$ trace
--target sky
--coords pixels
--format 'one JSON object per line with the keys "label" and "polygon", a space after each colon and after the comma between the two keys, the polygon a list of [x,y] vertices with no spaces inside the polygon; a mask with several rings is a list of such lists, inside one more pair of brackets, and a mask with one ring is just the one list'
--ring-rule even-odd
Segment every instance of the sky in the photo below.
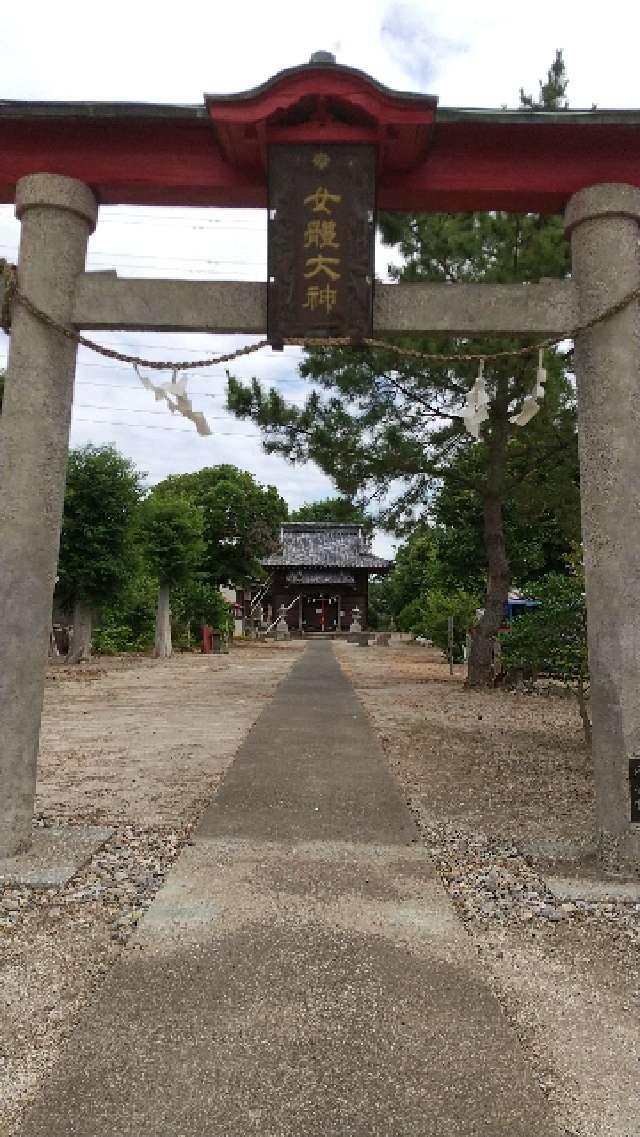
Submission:
{"label": "sky", "polygon": [[[30,0],[28,5],[6,5],[3,11],[0,99],[201,103],[204,93],[229,93],[251,88],[282,69],[304,63],[315,50],[332,50],[340,63],[362,69],[390,87],[439,95],[440,106],[517,107],[520,88],[535,95],[558,47],[564,51],[572,107],[640,107],[637,47],[640,36],[640,7],[627,0],[610,0],[605,7],[582,0],[538,0],[534,5],[474,0],[324,0],[318,4],[296,0],[207,0],[181,0],[181,4],[163,6],[143,0],[111,0],[107,8],[69,0]],[[150,483],[174,474],[228,461],[252,472],[261,483],[275,485],[292,508],[335,492],[330,480],[312,464],[301,466],[263,452],[258,430],[225,412],[225,375],[222,366],[194,374],[187,385],[195,407],[207,415],[213,434],[204,438],[142,388],[131,368],[109,362],[81,348],[78,359],[71,444],[113,444],[134,461]],[[266,217],[262,211],[126,208],[104,208],[89,246],[88,269],[116,268],[121,276],[266,280]],[[185,359],[229,350],[245,341],[228,337],[127,334],[94,336],[102,342],[117,344],[152,358]],[[234,366],[236,376],[270,381],[299,402],[307,389],[297,374],[298,351],[287,348],[282,354],[265,349]],[[0,255],[15,261],[20,229],[9,206],[0,206]],[[394,251],[377,246],[376,273],[384,279],[388,263],[397,260]],[[382,556],[392,553],[392,538],[378,533],[375,548]],[[8,349],[8,339],[0,333],[0,367]]]}

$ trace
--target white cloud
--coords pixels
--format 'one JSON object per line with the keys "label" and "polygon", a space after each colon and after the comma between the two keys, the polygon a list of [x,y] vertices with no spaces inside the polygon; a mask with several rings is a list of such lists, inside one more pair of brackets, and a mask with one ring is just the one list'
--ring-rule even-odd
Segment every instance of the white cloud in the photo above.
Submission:
{"label": "white cloud", "polygon": [[437,33],[437,19],[421,5],[402,0],[395,0],[385,12],[381,25],[381,40],[392,58],[415,83],[418,89],[430,93],[438,76],[449,57],[466,50],[466,43],[459,39],[453,39]]}

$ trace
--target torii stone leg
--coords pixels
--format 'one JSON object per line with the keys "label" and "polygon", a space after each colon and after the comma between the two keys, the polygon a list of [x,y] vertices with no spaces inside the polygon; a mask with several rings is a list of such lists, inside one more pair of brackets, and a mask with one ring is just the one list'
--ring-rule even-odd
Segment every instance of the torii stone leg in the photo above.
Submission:
{"label": "torii stone leg", "polygon": [[[582,516],[588,613],[593,725],[593,753],[601,861],[609,869],[640,867],[640,825],[630,822],[629,760],[640,757],[640,305],[637,300],[612,317],[576,337],[576,372],[578,391]],[[569,202],[564,220],[571,239],[573,273],[579,296],[581,324],[640,284],[639,227],[640,219],[640,189],[624,184],[601,184],[579,191]]]}
{"label": "torii stone leg", "polygon": [[[15,304],[3,411],[0,421],[0,857],[27,849],[30,845],[40,723],[63,504],[77,344],[48,329],[19,305]],[[41,173],[22,178],[17,185],[16,212],[22,223],[18,281],[23,292],[52,317],[67,323],[71,322],[77,278],[84,269],[87,243],[97,218],[97,204],[89,188],[75,179]]]}

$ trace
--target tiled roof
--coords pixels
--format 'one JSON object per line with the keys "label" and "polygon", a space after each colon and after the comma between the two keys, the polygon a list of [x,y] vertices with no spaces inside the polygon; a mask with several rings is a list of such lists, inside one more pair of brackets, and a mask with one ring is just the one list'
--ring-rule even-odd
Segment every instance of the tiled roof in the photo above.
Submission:
{"label": "tiled roof", "polygon": [[280,550],[262,559],[263,565],[267,567],[303,566],[307,568],[319,567],[344,568],[364,568],[376,573],[392,568],[392,562],[375,556],[370,552],[367,540],[361,527],[356,524],[348,524],[329,522],[292,522],[282,525]]}

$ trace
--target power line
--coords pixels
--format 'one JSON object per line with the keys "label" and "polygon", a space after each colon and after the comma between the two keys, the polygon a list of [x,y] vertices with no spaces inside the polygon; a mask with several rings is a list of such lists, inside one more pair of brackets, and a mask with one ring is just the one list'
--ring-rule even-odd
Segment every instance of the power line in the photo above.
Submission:
{"label": "power line", "polygon": [[[131,390],[147,395],[147,393],[143,387],[137,384],[112,383],[80,379],[76,379],[76,386],[86,386],[105,387],[112,391]],[[214,393],[199,390],[193,394],[196,394],[198,398],[219,399],[224,398],[225,394],[223,391]]]}
{"label": "power line", "polygon": [[[124,383],[117,381],[111,383],[94,379],[83,379],[82,375],[77,375],[76,380],[76,385],[86,385],[86,387],[107,387],[114,391],[118,391],[121,387],[133,391],[145,391],[139,383]],[[120,375],[131,375],[132,367],[112,367],[108,364],[80,363],[78,365],[78,371],[85,367],[101,367],[103,371]],[[188,376],[194,379],[226,379],[226,372],[210,372],[201,370],[198,375]],[[273,387],[282,383],[305,383],[305,379],[296,379],[284,376],[283,379],[269,379],[263,380]],[[212,399],[221,398],[224,392],[220,391],[214,392],[197,390],[193,392],[196,396]],[[233,375],[240,383],[249,383],[257,376],[249,375]],[[0,360],[0,367],[2,371],[7,365],[7,359]]]}
{"label": "power line", "polygon": [[250,261],[242,259],[238,260],[229,260],[222,258],[212,258],[183,256],[161,256],[157,254],[127,253],[117,250],[94,250],[89,247],[88,258],[95,257],[113,257],[137,260],[149,260],[165,262],[196,263],[226,265],[255,266],[263,265],[263,260]]}
{"label": "power line", "polygon": [[[197,434],[196,430],[185,429],[178,427],[163,427],[155,425],[138,423],[129,423],[112,420],[100,420],[79,416],[73,416],[72,423],[82,422],[91,423],[95,425],[101,425],[116,426],[134,430],[146,429],[151,430],[160,430],[181,433]],[[254,439],[255,440],[259,438],[259,434],[250,434],[235,432],[216,431],[210,437],[238,437]]]}
{"label": "power line", "polygon": [[[79,374],[76,379],[76,385],[85,385],[104,386],[114,390],[125,388],[143,392],[144,388],[138,384],[126,384],[119,381],[112,383],[101,381],[85,379]],[[79,361],[78,366],[78,372],[85,368],[98,368],[113,373],[130,375],[132,369],[129,365],[123,367]],[[206,378],[213,379],[227,379],[226,372],[201,369],[198,374],[188,377],[196,379]],[[293,377],[271,377],[264,381],[272,385],[295,383],[304,385],[305,379]],[[250,383],[255,376],[233,376],[241,382]],[[0,369],[6,368],[7,360],[0,360]],[[221,396],[222,392],[208,394],[213,398]],[[200,396],[208,393],[198,390],[194,393]]]}
{"label": "power line", "polygon": [[192,224],[180,218],[155,218],[135,219],[129,217],[99,217],[97,232],[101,225],[107,224],[111,225],[116,224],[125,225],[131,227],[141,227],[146,228],[153,225],[164,226],[170,223],[177,223],[176,228],[181,228],[187,231],[205,231],[213,233],[241,232],[248,233],[257,233],[266,236],[267,232],[267,225],[262,226],[258,225],[230,224],[213,219],[209,223],[205,220],[196,224]]}
{"label": "power line", "polygon": [[[160,410],[135,407],[120,406],[111,404],[89,404],[79,403],[73,405],[80,409],[95,409],[107,411],[116,411],[128,414],[144,414],[161,415],[165,416],[171,412],[168,406]],[[206,415],[207,419],[214,421],[228,421],[234,417],[230,411],[228,415]]]}
{"label": "power line", "polygon": [[[203,258],[188,256],[162,256],[157,254],[129,253],[116,250],[88,250],[87,261],[98,258],[111,261],[117,259],[134,260],[135,264],[129,264],[122,266],[129,268],[135,267],[148,268],[152,266],[140,264],[142,260],[155,262],[161,265],[169,262],[183,264],[199,264],[239,266],[244,267],[265,267],[266,273],[266,255],[264,260],[251,261],[242,259],[238,260],[227,260],[223,258]],[[3,252],[7,252],[16,257],[18,253],[17,247],[10,245],[0,245]]]}

